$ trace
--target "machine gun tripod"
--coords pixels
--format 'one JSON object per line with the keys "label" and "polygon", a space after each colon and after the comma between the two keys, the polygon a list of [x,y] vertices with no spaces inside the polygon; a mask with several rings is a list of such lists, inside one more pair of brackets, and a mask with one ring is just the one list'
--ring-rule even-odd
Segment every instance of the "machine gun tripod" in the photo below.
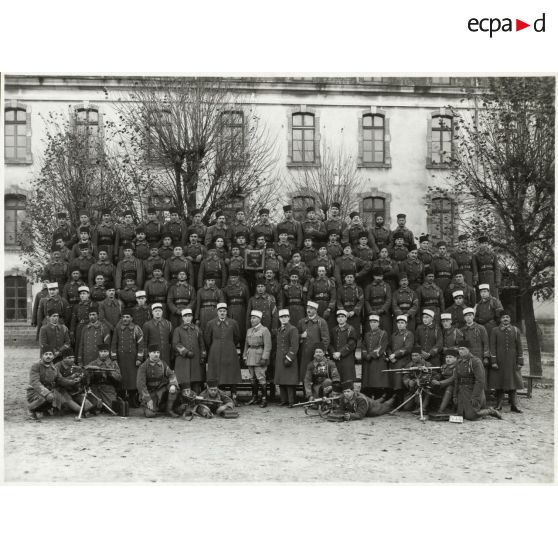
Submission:
{"label": "machine gun tripod", "polygon": [[96,400],[102,404],[112,415],[117,416],[119,415],[112,409],[100,398],[91,390],[90,385],[90,374],[92,370],[103,372],[110,372],[113,370],[109,368],[92,367],[88,366],[81,369],[85,372],[83,376],[83,396],[78,416],[74,419],[77,421],[81,421],[82,416],[86,401],[89,395],[93,396]]}
{"label": "machine gun tripod", "polygon": [[416,382],[416,387],[414,392],[403,402],[388,414],[393,415],[401,408],[418,396],[420,413],[420,420],[424,422],[426,419],[423,411],[423,391],[432,396],[432,394],[430,390],[432,378],[432,371],[441,369],[441,367],[418,366],[401,369],[391,369],[383,370],[383,372],[391,372],[401,374],[413,374],[414,376],[413,380]]}

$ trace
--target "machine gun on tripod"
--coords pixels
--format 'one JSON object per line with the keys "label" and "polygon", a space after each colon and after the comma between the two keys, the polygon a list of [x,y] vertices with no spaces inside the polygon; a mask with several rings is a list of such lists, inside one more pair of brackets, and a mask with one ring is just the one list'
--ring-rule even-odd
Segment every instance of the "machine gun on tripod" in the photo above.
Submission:
{"label": "machine gun on tripod", "polygon": [[103,379],[106,379],[106,372],[113,372],[113,369],[88,365],[82,368],[83,374],[82,382],[83,388],[83,396],[79,413],[75,420],[77,421],[81,421],[85,404],[85,402],[90,395],[99,402],[114,416],[118,416],[118,414],[112,409],[100,398],[92,391],[90,386],[92,373],[98,372],[103,374]]}
{"label": "machine gun on tripod", "polygon": [[432,395],[430,390],[433,377],[433,371],[442,369],[440,367],[418,366],[408,368],[383,370],[383,372],[390,372],[400,374],[410,374],[416,386],[415,390],[410,397],[409,397],[388,414],[393,415],[410,401],[417,397],[419,401],[420,415],[420,420],[425,421],[423,409],[423,392]]}

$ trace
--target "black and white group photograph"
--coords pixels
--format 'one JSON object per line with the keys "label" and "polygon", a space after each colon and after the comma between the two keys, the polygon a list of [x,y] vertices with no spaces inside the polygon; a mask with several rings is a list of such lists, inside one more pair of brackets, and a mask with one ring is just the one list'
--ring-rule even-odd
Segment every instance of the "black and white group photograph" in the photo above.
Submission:
{"label": "black and white group photograph", "polygon": [[554,482],[554,351],[555,79],[554,75],[298,75],[7,73],[3,75],[4,333],[4,480],[9,483],[413,483],[538,484]]}

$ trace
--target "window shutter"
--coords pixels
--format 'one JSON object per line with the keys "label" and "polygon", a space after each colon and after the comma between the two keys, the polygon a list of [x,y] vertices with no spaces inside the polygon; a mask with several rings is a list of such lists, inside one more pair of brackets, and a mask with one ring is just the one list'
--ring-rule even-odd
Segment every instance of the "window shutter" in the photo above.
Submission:
{"label": "window shutter", "polygon": [[31,114],[31,109],[30,105],[25,107],[26,113],[26,134],[27,138],[26,145],[26,164],[33,164],[32,149],[32,137]]}
{"label": "window shutter", "polygon": [[321,137],[320,132],[320,117],[314,112],[310,111],[314,116],[314,123],[315,127],[314,134],[314,150],[315,154],[314,163],[317,165],[321,165],[320,146],[320,141]]}
{"label": "window shutter", "polygon": [[391,167],[391,160],[390,143],[391,139],[390,130],[390,120],[384,113],[384,165]]}

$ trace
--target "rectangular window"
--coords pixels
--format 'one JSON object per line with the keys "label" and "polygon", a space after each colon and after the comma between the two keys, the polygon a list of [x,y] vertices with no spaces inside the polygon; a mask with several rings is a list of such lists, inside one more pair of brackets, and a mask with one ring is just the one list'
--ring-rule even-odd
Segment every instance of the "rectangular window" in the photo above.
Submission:
{"label": "rectangular window", "polygon": [[385,222],[386,216],[386,203],[384,198],[380,197],[371,196],[363,198],[363,211],[362,209],[364,223],[369,227],[373,227],[377,216],[382,216]]}
{"label": "rectangular window", "polygon": [[24,277],[14,276],[5,277],[5,321],[23,321],[27,320],[27,282]]}
{"label": "rectangular window", "polygon": [[5,108],[5,145],[4,150],[6,162],[27,162],[28,150],[27,123],[27,113],[25,109],[21,108]]}
{"label": "rectangular window", "polygon": [[5,226],[5,246],[18,246],[18,235],[20,231],[22,221],[25,219],[25,196],[21,196],[7,195],[5,198],[4,220]]}
{"label": "rectangular window", "polygon": [[221,155],[226,162],[230,164],[238,164],[244,162],[245,157],[244,118],[244,114],[240,111],[228,111],[223,113],[221,122],[222,126],[221,149]]}
{"label": "rectangular window", "polygon": [[292,161],[295,163],[314,163],[316,160],[315,145],[315,119],[313,114],[307,113],[296,113],[292,115]]}
{"label": "rectangular window", "polygon": [[454,239],[455,219],[455,204],[453,200],[441,197],[437,197],[432,199],[430,211],[430,228],[429,232],[432,245],[439,241],[443,240],[449,244],[453,244]]}
{"label": "rectangular window", "polygon": [[451,163],[452,155],[452,117],[437,115],[432,117],[431,124],[431,148],[432,156],[431,161],[433,165],[448,165]]}
{"label": "rectangular window", "polygon": [[99,114],[98,110],[90,108],[76,109],[76,132],[81,144],[79,148],[83,148],[87,153],[88,158],[93,160],[98,158],[99,154],[100,141],[99,120]]}
{"label": "rectangular window", "polygon": [[384,146],[385,134],[384,117],[380,115],[374,115],[370,114],[363,117],[362,125],[363,131],[363,163],[384,163]]}
{"label": "rectangular window", "polygon": [[308,207],[315,206],[315,198],[311,196],[296,196],[292,198],[293,216],[296,220],[300,221],[304,221],[306,218],[306,210]]}

